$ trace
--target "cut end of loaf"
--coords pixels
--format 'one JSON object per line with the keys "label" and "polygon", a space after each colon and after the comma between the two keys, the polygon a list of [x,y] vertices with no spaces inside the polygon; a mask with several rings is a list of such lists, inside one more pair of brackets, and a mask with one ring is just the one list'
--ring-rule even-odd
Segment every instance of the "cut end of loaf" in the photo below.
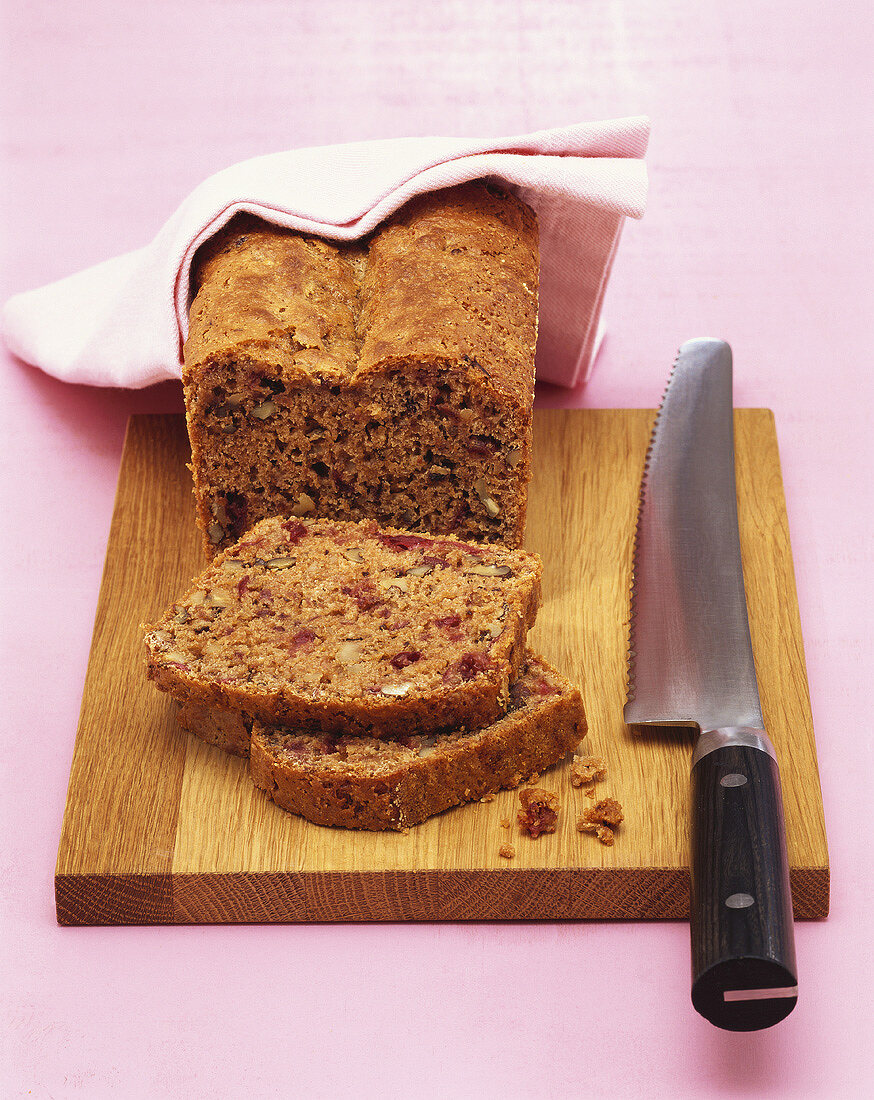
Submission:
{"label": "cut end of loaf", "polygon": [[531,410],[508,409],[473,380],[460,379],[451,371],[419,366],[363,379],[348,387],[315,387],[287,378],[266,375],[262,364],[238,359],[211,367],[189,391],[199,428],[194,462],[199,524],[211,553],[224,548],[260,520],[276,514],[352,520],[371,518],[384,525],[518,546],[524,533],[531,446]]}

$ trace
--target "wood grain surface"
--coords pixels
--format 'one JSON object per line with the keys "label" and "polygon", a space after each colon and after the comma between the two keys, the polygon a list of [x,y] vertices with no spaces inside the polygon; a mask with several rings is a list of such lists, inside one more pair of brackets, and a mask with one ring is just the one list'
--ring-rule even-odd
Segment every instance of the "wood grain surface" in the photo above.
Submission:
{"label": "wood grain surface", "polygon": [[[204,564],[195,531],[184,420],[178,416],[133,416],[124,449],[56,867],[57,917],[61,924],[194,923],[390,920],[685,918],[688,914],[688,822],[691,734],[685,730],[634,734],[622,724],[630,559],[639,480],[654,412],[647,410],[538,410],[535,415],[535,462],[526,545],[544,559],[544,604],[531,638],[533,646],[582,688],[590,724],[586,750],[606,757],[610,771],[596,794],[620,799],[626,817],[610,849],[574,826],[590,799],[571,786],[567,762],[545,772],[540,784],[558,792],[562,807],[558,832],[533,841],[517,832],[515,791],[443,814],[404,834],[359,833],[318,827],[282,812],[251,785],[244,763],[181,731],[173,702],[146,682],[140,624],[156,619]],[[823,918],[828,912],[829,868],[813,731],[775,429],[770,411],[745,409],[736,411],[738,499],[750,619],[765,720],[781,763],[795,917]],[[517,851],[509,862],[498,854],[508,840]]]}

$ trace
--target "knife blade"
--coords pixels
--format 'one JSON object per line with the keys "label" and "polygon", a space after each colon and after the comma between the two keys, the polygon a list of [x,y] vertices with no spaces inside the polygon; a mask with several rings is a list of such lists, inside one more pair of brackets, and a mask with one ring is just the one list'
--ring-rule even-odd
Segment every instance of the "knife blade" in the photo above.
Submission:
{"label": "knife blade", "polygon": [[693,1007],[714,1025],[742,1032],[771,1026],[789,1014],[798,999],[791,900],[781,789],[775,751],[765,731],[748,621],[738,525],[733,438],[732,353],[724,341],[701,338],[682,345],[654,425],[642,477],[635,540],[629,636],[629,689],[623,717],[629,726],[690,726],[699,730],[692,757],[690,908]]}

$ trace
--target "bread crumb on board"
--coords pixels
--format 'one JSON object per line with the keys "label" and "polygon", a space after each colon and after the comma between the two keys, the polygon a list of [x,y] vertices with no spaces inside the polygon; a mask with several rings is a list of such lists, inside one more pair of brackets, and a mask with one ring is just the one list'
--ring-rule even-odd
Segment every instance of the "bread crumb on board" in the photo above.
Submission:
{"label": "bread crumb on board", "polygon": [[532,838],[536,838],[545,833],[552,833],[556,831],[559,807],[559,801],[556,793],[540,788],[528,787],[520,791],[519,797],[523,808],[519,811],[517,819],[522,831]]}
{"label": "bread crumb on board", "polygon": [[603,781],[607,773],[607,765],[605,760],[598,756],[575,756],[571,764],[571,782],[574,788],[579,788],[597,782]]}
{"label": "bread crumb on board", "polygon": [[601,800],[594,806],[585,810],[583,814],[577,821],[577,828],[578,832],[594,833],[599,841],[608,846],[612,846],[614,842],[614,832],[623,819],[623,811],[620,803],[615,798],[606,798]]}
{"label": "bread crumb on board", "polygon": [[499,848],[499,854],[502,858],[511,859],[515,857],[516,852],[515,848],[512,844],[506,843]]}
{"label": "bread crumb on board", "polygon": [[509,829],[511,824],[510,819],[505,817],[501,819],[500,824],[501,829]]}
{"label": "bread crumb on board", "polygon": [[614,831],[609,827],[594,823],[586,823],[581,817],[577,823],[577,830],[580,832],[594,833],[599,841],[606,846],[612,846],[614,843]]}

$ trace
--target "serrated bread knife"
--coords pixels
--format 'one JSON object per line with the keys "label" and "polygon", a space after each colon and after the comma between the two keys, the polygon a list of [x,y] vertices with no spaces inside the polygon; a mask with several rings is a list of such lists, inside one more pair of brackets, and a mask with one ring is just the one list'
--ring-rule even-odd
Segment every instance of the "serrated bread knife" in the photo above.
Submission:
{"label": "serrated bread knife", "polygon": [[716,1026],[737,1032],[769,1027],[787,1016],[798,1000],[791,899],[780,780],[774,749],[764,728],[748,622],[738,528],[734,459],[731,349],[722,340],[694,339],[682,345],[656,419],[642,479],[635,547],[629,651],[629,693],[623,716],[628,725],[691,726],[699,728],[692,759],[691,890],[692,1001],[695,1009]]}

